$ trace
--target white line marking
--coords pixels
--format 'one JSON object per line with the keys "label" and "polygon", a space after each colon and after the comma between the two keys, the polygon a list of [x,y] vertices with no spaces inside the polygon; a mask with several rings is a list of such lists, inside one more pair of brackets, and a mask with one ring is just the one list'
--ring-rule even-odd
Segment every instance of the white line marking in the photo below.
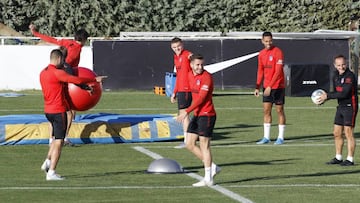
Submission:
{"label": "white line marking", "polygon": [[268,187],[273,188],[286,187],[284,188],[293,187],[360,187],[360,184],[290,184],[286,185],[230,185],[226,187],[237,188],[266,188]]}
{"label": "white line marking", "polygon": [[136,146],[132,148],[144,154],[149,156],[154,159],[159,159],[163,158],[162,156],[158,154],[144,148],[145,147]]}
{"label": "white line marking", "polygon": [[52,189],[61,190],[96,190],[101,189],[105,190],[112,189],[170,189],[189,188],[194,188],[191,186],[104,186],[84,187],[70,187],[72,186],[66,187],[39,187],[36,186],[32,187],[0,187],[0,190],[54,190]]}
{"label": "white line marking", "polygon": [[[209,187],[225,195],[226,196],[239,202],[248,203],[253,203],[252,201],[244,197],[218,185],[214,185]],[[159,157],[162,158],[162,156],[158,154],[139,146],[135,146],[134,149],[151,157],[155,159],[159,159]],[[203,177],[200,176],[194,173],[184,173],[188,176],[198,180],[202,180]]]}

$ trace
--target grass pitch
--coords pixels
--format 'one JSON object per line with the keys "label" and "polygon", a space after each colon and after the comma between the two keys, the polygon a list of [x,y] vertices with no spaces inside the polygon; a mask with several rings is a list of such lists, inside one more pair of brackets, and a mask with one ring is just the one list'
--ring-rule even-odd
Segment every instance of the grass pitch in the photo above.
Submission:
{"label": "grass pitch", "polygon": [[[10,146],[0,146],[0,192],[1,202],[195,202],[238,202],[245,199],[251,202],[297,203],[310,202],[357,202],[360,198],[360,170],[358,153],[355,154],[355,167],[328,166],[324,163],[332,158],[335,154],[332,134],[333,118],[337,101],[330,101],[321,106],[315,106],[308,97],[287,97],[285,108],[287,123],[285,134],[285,144],[280,146],[255,144],[262,136],[262,100],[249,94],[240,94],[240,92],[249,92],[253,90],[241,90],[223,91],[219,90],[214,92],[214,101],[217,113],[217,118],[212,145],[212,151],[215,162],[222,167],[222,171],[215,179],[217,186],[227,192],[223,193],[213,188],[194,188],[190,185],[198,180],[187,174],[191,173],[203,176],[202,163],[185,149],[173,149],[180,142],[170,142],[94,145],[81,145],[77,147],[65,147],[56,172],[66,177],[66,181],[50,182],[45,180],[45,174],[39,169],[49,147],[45,145]],[[149,91],[121,91],[119,92],[105,92],[97,106],[89,111],[80,113],[93,113],[106,112],[124,114],[149,114],[176,113],[176,104],[171,104],[168,97],[156,95]],[[42,94],[38,91],[26,91],[24,96],[13,98],[0,97],[0,115],[21,114],[42,114]],[[164,157],[175,160],[190,172],[186,174],[165,174],[160,175],[144,173],[154,158],[133,149],[136,145]],[[277,130],[277,119],[275,111],[273,115],[272,140],[276,140]],[[354,131],[358,140],[360,134],[360,130],[358,125]],[[343,155],[345,158],[347,152],[345,143]]]}

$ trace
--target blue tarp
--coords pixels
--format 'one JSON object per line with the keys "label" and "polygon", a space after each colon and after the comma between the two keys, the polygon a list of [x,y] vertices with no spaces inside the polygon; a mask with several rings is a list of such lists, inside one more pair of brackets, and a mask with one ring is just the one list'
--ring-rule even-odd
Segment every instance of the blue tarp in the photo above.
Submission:
{"label": "blue tarp", "polygon": [[[70,141],[75,144],[102,143],[109,143],[147,142],[177,140],[183,138],[183,132],[181,124],[176,122],[173,115],[152,114],[148,115],[129,115],[121,114],[99,113],[97,114],[85,114],[76,116],[70,129],[69,136]],[[38,114],[28,114],[26,115],[14,115],[0,116],[0,145],[42,144],[47,144],[50,136],[49,128],[49,124],[44,115]]]}

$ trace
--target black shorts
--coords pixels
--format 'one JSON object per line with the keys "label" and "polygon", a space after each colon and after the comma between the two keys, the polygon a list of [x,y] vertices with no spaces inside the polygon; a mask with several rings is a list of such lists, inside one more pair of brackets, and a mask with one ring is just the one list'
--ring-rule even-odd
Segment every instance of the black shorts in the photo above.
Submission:
{"label": "black shorts", "polygon": [[180,109],[184,109],[190,106],[192,101],[192,97],[191,92],[177,92],[176,96],[177,98],[178,107],[179,111]]}
{"label": "black shorts", "polygon": [[272,89],[270,95],[268,96],[263,96],[263,102],[267,102],[274,103],[276,105],[284,105],[285,103],[285,89],[283,88],[281,89]]}
{"label": "black shorts", "polygon": [[355,127],[356,117],[358,111],[358,107],[354,108],[350,105],[351,106],[338,106],[336,112],[334,122],[335,125]]}
{"label": "black shorts", "polygon": [[66,134],[67,124],[67,113],[65,112],[61,113],[51,114],[46,113],[45,115],[48,121],[51,123],[53,131],[52,132],[52,136],[56,138],[54,139],[64,139]]}
{"label": "black shorts", "polygon": [[208,137],[212,137],[214,126],[215,126],[216,116],[195,116],[191,118],[188,128],[187,132],[196,134],[200,136]]}

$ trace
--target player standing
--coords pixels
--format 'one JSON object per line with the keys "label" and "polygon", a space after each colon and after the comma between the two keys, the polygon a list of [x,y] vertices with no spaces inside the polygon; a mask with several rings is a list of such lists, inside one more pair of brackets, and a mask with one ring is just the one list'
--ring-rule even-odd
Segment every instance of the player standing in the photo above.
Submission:
{"label": "player standing", "polygon": [[[357,79],[354,73],[350,71],[347,67],[346,59],[343,55],[339,55],[334,58],[334,66],[337,70],[333,79],[334,89],[335,91],[323,94],[320,99],[320,102],[324,102],[325,100],[334,99],[338,99],[338,105],[335,116],[334,123],[334,128],[333,130],[335,146],[335,157],[326,164],[339,164],[343,166],[350,166],[354,165],[354,155],[355,151],[356,143],[354,136],[354,132],[355,122],[358,110],[358,86]],[[347,157],[344,162],[342,156],[342,151],[344,143],[343,132],[344,132],[347,142],[347,146],[348,152]]]}
{"label": "player standing", "polygon": [[[80,60],[80,56],[82,48],[85,44],[89,35],[86,30],[82,29],[79,30],[75,32],[74,39],[57,39],[53,37],[42,34],[36,31],[35,26],[36,25],[31,24],[30,23],[29,28],[33,35],[49,43],[50,43],[65,47],[67,51],[67,55],[65,59],[65,62],[71,66],[73,68],[78,67]],[[65,139],[65,144],[69,144],[71,147],[72,143],[67,139],[70,127],[75,116],[75,111],[73,110],[69,110],[68,112],[67,110],[68,118],[68,124],[67,131]],[[68,101],[71,99],[67,96]],[[70,70],[72,69],[67,69]],[[70,72],[72,71],[67,71]]]}
{"label": "player standing", "polygon": [[[179,114],[183,113],[187,107],[191,106],[192,98],[191,91],[190,91],[188,79],[188,73],[191,72],[190,61],[190,56],[193,54],[189,51],[184,49],[183,41],[179,38],[176,37],[171,40],[171,48],[174,53],[174,64],[176,72],[176,81],[174,89],[170,99],[171,103],[178,102],[178,106]],[[184,137],[184,142],[175,148],[181,148],[185,147],[186,143],[187,135],[187,130],[189,123],[189,117],[185,117],[182,123],[183,127]]]}
{"label": "player standing", "polygon": [[58,49],[53,49],[50,54],[50,64],[40,72],[40,82],[42,90],[44,102],[44,109],[45,115],[52,127],[51,133],[54,138],[50,145],[46,159],[40,168],[46,172],[46,180],[62,180],[65,179],[56,173],[55,170],[59,161],[67,127],[67,105],[65,99],[64,85],[68,83],[80,84],[90,82],[101,82],[104,76],[99,76],[93,79],[86,78],[82,78],[70,75],[63,70],[63,53]]}
{"label": "player standing", "polygon": [[[192,70],[188,75],[193,101],[191,105],[179,114],[176,121],[182,122],[192,111],[194,115],[189,124],[187,131],[187,138],[186,145],[187,149],[203,162],[205,171],[204,179],[197,183],[193,184],[194,187],[211,186],[214,184],[213,177],[222,170],[217,165],[213,163],[210,142],[212,137],[216,119],[216,114],[212,99],[213,87],[214,89],[213,80],[211,74],[204,70],[204,58],[200,55],[191,55],[191,63],[190,63]],[[199,140],[200,144],[196,145],[197,140]]]}
{"label": "player standing", "polygon": [[262,82],[264,90],[263,93],[264,129],[264,137],[256,144],[265,144],[270,142],[270,131],[272,120],[272,116],[271,114],[273,103],[276,107],[276,111],[278,115],[278,128],[279,130],[277,139],[274,144],[280,145],[284,143],[284,134],[286,122],[285,114],[284,110],[285,98],[285,84],[283,66],[284,57],[281,49],[273,45],[273,38],[271,32],[264,32],[262,35],[262,44],[264,45],[264,49],[260,51],[258,58],[258,66],[256,88],[254,94],[257,98],[259,95],[259,89]]}

